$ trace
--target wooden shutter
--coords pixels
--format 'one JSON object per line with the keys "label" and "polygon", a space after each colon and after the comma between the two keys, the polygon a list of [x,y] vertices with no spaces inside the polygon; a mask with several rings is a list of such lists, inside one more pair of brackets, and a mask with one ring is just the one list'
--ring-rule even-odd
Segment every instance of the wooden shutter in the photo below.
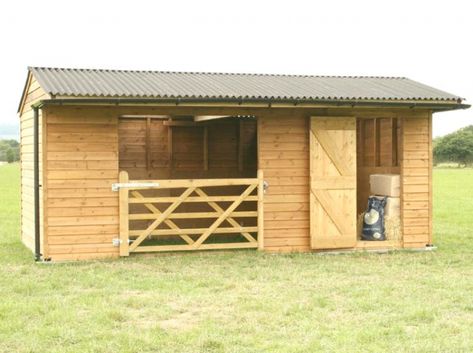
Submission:
{"label": "wooden shutter", "polygon": [[327,249],[350,248],[355,246],[357,241],[356,186],[356,117],[311,117],[310,146],[310,175],[311,179],[310,202],[310,220],[311,248],[316,249]]}

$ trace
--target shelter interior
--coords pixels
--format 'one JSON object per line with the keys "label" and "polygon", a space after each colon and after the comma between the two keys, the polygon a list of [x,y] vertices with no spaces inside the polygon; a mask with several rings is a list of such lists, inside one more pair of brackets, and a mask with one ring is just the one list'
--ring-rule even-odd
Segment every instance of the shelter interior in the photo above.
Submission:
{"label": "shelter interior", "polygon": [[257,152],[257,143],[256,118],[251,116],[222,117],[218,116],[204,116],[200,121],[191,116],[140,116],[124,115],[119,118],[118,130],[119,136],[119,169],[127,171],[131,179],[181,179],[216,178],[256,177]]}
{"label": "shelter interior", "polygon": [[[257,125],[255,116],[182,116],[150,115],[146,116],[134,115],[122,115],[118,121],[119,161],[119,171],[126,171],[130,179],[138,180],[185,179],[251,178],[257,178]],[[183,214],[213,212],[212,206],[226,208],[232,203],[223,201],[211,205],[207,202],[182,203],[175,211]],[[200,188],[199,193],[205,192],[208,197],[224,197],[240,195],[244,190],[244,186],[231,185],[223,187],[214,187]],[[176,219],[172,221],[174,225],[182,229],[206,229],[214,222],[213,218]],[[185,189],[178,188],[162,190],[139,190],[139,196],[167,198],[179,196]],[[163,236],[157,237],[150,236],[144,245],[171,244],[185,244],[182,237]],[[239,235],[223,235],[215,234],[210,237],[209,241],[246,241]],[[151,221],[139,219],[130,220],[130,230],[135,231],[146,228]],[[256,217],[233,217],[239,226],[256,226]],[[242,202],[235,212],[256,211],[256,202]],[[147,205],[134,204],[130,206],[130,211],[135,214],[145,214]],[[161,212],[171,204],[158,202],[153,205]],[[168,229],[169,225],[163,224],[157,230]],[[194,242],[197,237],[193,235],[188,235]],[[225,221],[222,225],[229,225]]]}

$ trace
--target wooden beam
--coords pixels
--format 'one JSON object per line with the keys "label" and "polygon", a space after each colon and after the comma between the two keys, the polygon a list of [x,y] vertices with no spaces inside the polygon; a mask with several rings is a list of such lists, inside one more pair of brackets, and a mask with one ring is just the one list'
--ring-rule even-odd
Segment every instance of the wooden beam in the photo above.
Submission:
{"label": "wooden beam", "polygon": [[[201,234],[209,229],[207,228],[185,228],[181,229],[155,229],[148,234],[152,236],[174,235],[189,234]],[[233,234],[253,232],[257,232],[257,226],[251,226],[245,227],[239,226],[237,227],[228,227],[216,228],[209,234]],[[130,236],[134,237],[138,235],[145,230],[130,230]],[[248,242],[249,243],[258,244],[253,237],[253,240]]]}
{"label": "wooden beam", "polygon": [[[234,196],[189,196],[185,201],[186,203],[223,202],[232,202],[240,198],[236,195]],[[133,197],[129,199],[129,203],[135,204],[136,203],[171,203],[179,199],[179,197],[174,197],[153,197],[135,198]],[[257,196],[248,196],[242,201],[258,201]]]}
{"label": "wooden beam", "polygon": [[149,172],[151,168],[151,157],[150,153],[151,145],[151,137],[150,139],[151,133],[151,118],[147,116],[146,121],[146,135],[145,148],[146,164],[147,172]]}
{"label": "wooden beam", "polygon": [[175,126],[188,127],[192,127],[201,126],[195,122],[191,121],[182,121],[170,120],[166,120],[168,121],[164,121],[163,124],[165,126]]}
{"label": "wooden beam", "polygon": [[258,181],[258,187],[257,194],[258,198],[257,209],[258,216],[257,217],[257,223],[258,231],[257,235],[258,249],[260,251],[264,250],[264,187],[263,170],[259,169],[257,173]]}
{"label": "wooden beam", "polygon": [[374,147],[373,145],[374,153],[374,166],[380,166],[380,119],[375,117],[374,122]]}
{"label": "wooden beam", "polygon": [[[130,183],[159,183],[159,189],[164,188],[176,188],[199,187],[224,186],[243,185],[257,185],[258,181],[256,178],[221,178],[217,179],[181,179],[159,180],[130,180]],[[131,187],[128,189],[142,189],[144,188],[139,186],[137,187]],[[149,187],[145,187],[145,189],[152,189]]]}
{"label": "wooden beam", "polygon": [[[204,219],[213,218],[218,218],[222,212],[180,212],[169,215],[168,220],[173,219],[199,219],[206,218]],[[259,215],[257,211],[236,211],[231,213],[229,217],[234,218],[255,218]],[[145,220],[156,219],[156,215],[152,213],[138,213],[134,214],[130,214],[129,217],[130,220]],[[151,206],[155,207],[149,203],[145,203],[144,206],[151,210]],[[132,194],[135,195],[136,191],[132,191]],[[157,212],[152,211],[156,214]]]}
{"label": "wooden beam", "polygon": [[429,194],[428,211],[429,220],[428,229],[428,244],[431,245],[433,244],[433,185],[433,143],[432,145],[433,139],[432,118],[432,114],[430,111],[428,119],[428,131],[429,137],[428,141],[429,167],[429,171],[428,190]]}
{"label": "wooden beam", "polygon": [[238,126],[238,168],[239,172],[243,172],[244,156],[244,146],[242,141],[243,133],[243,127],[244,127],[242,122],[240,119]]}
{"label": "wooden beam", "polygon": [[392,133],[392,166],[398,166],[399,163],[398,158],[398,120],[397,118],[393,118],[391,119]]}
{"label": "wooden beam", "polygon": [[169,176],[171,176],[173,167],[173,134],[172,127],[170,126],[168,126],[168,143],[167,141],[168,151],[169,169]]}
{"label": "wooden beam", "polygon": [[[129,244],[128,242],[129,238],[129,204],[128,200],[129,196],[129,191],[125,188],[121,188],[119,191],[119,237],[120,241],[119,250],[120,256],[129,256]],[[128,183],[128,173],[125,171],[121,171],[119,174],[119,183]]]}
{"label": "wooden beam", "polygon": [[150,119],[168,119],[171,117],[168,115],[120,115],[119,118],[127,118]]}
{"label": "wooden beam", "polygon": [[358,156],[358,166],[360,167],[365,166],[365,138],[366,120],[362,119],[358,119],[359,133],[360,144],[359,142],[360,150],[357,152]]}
{"label": "wooden beam", "polygon": [[209,167],[208,148],[208,127],[206,126],[204,127],[203,128],[203,167],[204,171],[208,171]]}
{"label": "wooden beam", "polygon": [[197,115],[199,116],[194,116],[194,122],[201,122],[218,119],[227,118],[231,117],[232,116],[224,115]]}
{"label": "wooden beam", "polygon": [[[207,250],[230,249],[238,249],[257,248],[257,243],[241,242],[239,243],[226,243],[204,244],[200,245],[199,250]],[[159,245],[157,246],[146,246],[138,247],[134,252],[157,252],[180,251],[185,251],[196,250],[190,245]]]}

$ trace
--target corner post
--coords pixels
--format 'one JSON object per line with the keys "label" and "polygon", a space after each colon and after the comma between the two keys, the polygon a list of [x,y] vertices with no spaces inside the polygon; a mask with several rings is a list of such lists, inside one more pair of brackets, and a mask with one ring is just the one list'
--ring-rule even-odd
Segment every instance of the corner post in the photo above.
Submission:
{"label": "corner post", "polygon": [[34,170],[33,174],[34,190],[34,225],[35,257],[35,261],[40,261],[42,256],[41,251],[41,233],[40,228],[42,221],[40,218],[40,184],[39,161],[39,107],[33,106],[33,150],[33,156]]}
{"label": "corner post", "polygon": [[[129,198],[129,190],[126,188],[119,188],[119,235],[120,241],[119,250],[120,256],[129,256]],[[129,179],[128,173],[125,171],[121,171],[119,174],[119,183],[128,183]]]}
{"label": "corner post", "polygon": [[258,189],[257,187],[258,195],[258,200],[257,205],[258,209],[257,214],[258,214],[257,219],[258,237],[257,235],[258,246],[258,250],[260,251],[264,250],[264,187],[263,170],[259,168],[257,173],[258,185]]}

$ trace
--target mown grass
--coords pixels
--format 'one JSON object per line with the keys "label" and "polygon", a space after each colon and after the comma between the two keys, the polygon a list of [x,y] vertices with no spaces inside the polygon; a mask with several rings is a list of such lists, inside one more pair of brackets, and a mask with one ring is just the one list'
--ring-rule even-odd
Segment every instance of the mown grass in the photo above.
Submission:
{"label": "mown grass", "polygon": [[334,256],[322,256],[309,254],[271,255],[249,252],[204,253],[155,257],[134,257],[123,260],[54,264],[35,264],[31,253],[19,243],[18,165],[0,166],[0,352],[345,352],[473,352],[473,170],[436,170],[434,182],[435,194],[435,241],[438,251],[426,253],[397,252],[381,255],[364,253]]}

